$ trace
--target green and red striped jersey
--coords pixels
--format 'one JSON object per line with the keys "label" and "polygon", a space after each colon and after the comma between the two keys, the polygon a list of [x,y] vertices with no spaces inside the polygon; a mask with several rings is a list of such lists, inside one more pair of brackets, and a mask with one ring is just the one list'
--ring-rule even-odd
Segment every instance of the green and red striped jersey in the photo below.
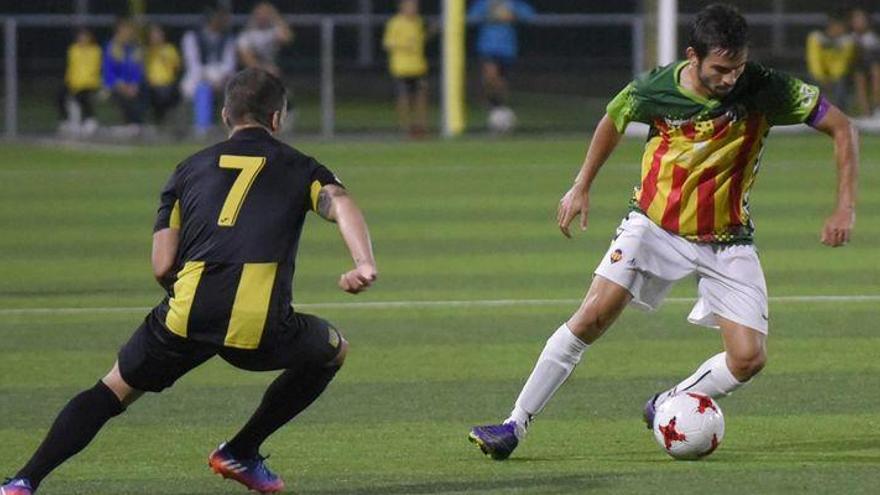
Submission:
{"label": "green and red striped jersey", "polygon": [[631,121],[649,124],[650,130],[642,161],[640,183],[635,189],[631,204],[665,229],[696,242],[723,243],[748,243],[752,241],[753,228],[748,207],[748,196],[757,174],[765,138],[771,126],[804,123],[818,107],[819,97],[818,88],[786,74],[749,62],[731,92],[720,99],[706,99],[681,86],[678,77],[688,62],[683,61],[656,69],[639,77],[626,86],[607,106],[607,113],[621,133]]}

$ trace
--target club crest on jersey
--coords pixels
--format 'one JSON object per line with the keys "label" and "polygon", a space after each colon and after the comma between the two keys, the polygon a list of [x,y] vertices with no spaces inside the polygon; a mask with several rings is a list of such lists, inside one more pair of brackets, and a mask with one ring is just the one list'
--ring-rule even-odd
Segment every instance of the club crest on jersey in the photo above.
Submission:
{"label": "club crest on jersey", "polygon": [[610,255],[610,259],[611,263],[615,263],[621,260],[623,256],[621,250],[619,249],[615,249]]}

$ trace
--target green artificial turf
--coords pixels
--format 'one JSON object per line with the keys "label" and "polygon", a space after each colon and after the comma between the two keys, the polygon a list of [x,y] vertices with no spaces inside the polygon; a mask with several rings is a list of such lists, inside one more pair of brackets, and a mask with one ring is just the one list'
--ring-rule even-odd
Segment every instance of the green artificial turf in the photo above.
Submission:
{"label": "green artificial turf", "polygon": [[[547,336],[572,312],[621,217],[637,178],[641,141],[626,140],[595,183],[589,230],[566,241],[554,226],[555,207],[581,162],[587,137],[409,142],[304,142],[299,145],[335,170],[365,210],[375,243],[381,279],[372,290],[355,298],[339,292],[334,282],[350,264],[334,227],[313,216],[306,224],[295,283],[295,303],[338,324],[353,345],[345,367],[320,401],[264,445],[271,467],[283,475],[294,493],[347,494],[522,493],[876,493],[880,472],[880,340],[877,329],[880,288],[880,139],[864,138],[859,215],[853,242],[843,249],[829,249],[817,242],[822,222],[833,206],[835,185],[831,141],[821,136],[772,136],[751,201],[760,252],[772,299],[768,367],[756,381],[721,402],[728,425],[720,450],[701,462],[675,462],[662,453],[640,420],[642,402],[652,393],[675,383],[721,347],[718,335],[685,322],[695,284],[687,279],[672,291],[670,303],[654,314],[627,311],[616,326],[588,352],[579,368],[535,423],[527,440],[507,463],[489,461],[465,440],[469,426],[504,419]],[[195,149],[191,146],[77,149],[5,144],[0,165],[0,473],[9,476],[25,462],[66,400],[107,372],[117,349],[161,295],[149,270],[150,235],[158,191],[175,164]],[[217,359],[192,372],[165,394],[147,396],[109,424],[92,445],[46,480],[40,494],[236,494],[244,489],[213,476],[206,466],[206,454],[243,424],[274,374],[241,373]],[[845,296],[840,300],[803,300],[788,296]]]}

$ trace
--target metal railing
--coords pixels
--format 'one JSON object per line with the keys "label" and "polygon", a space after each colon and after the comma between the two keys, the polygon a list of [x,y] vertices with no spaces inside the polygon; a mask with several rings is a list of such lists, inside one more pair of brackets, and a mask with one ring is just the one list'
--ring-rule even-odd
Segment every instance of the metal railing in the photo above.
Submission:
{"label": "metal railing", "polygon": [[[18,59],[17,49],[18,29],[26,27],[55,27],[84,26],[103,27],[112,26],[116,19],[113,15],[93,14],[86,15],[66,14],[25,14],[19,15],[0,16],[3,25],[4,53],[5,104],[4,133],[9,139],[18,135],[19,111]],[[283,17],[291,26],[317,28],[320,33],[320,130],[322,137],[329,138],[334,135],[337,122],[336,118],[335,75],[334,67],[335,35],[336,27],[358,27],[368,23],[373,26],[385,23],[390,15],[334,14],[330,15],[312,14],[288,14]],[[539,14],[528,24],[546,27],[629,27],[631,35],[631,66],[634,75],[645,68],[647,16],[641,14]],[[776,11],[771,13],[747,14],[747,20],[753,26],[772,27],[773,52],[781,49],[778,45],[784,37],[785,26],[818,26],[823,24],[827,17],[818,13],[784,13]],[[171,27],[193,27],[201,25],[205,16],[197,14],[159,14],[143,16],[141,20]],[[243,14],[231,15],[232,26],[243,26],[249,17]],[[677,17],[680,26],[689,22],[694,15],[682,14]],[[440,18],[436,16],[425,16],[428,21],[435,22]],[[875,20],[880,20],[880,16],[874,15]]]}
{"label": "metal railing", "polygon": [[[59,27],[78,26],[101,27],[112,26],[117,19],[111,15],[24,14],[1,17],[4,31],[5,105],[4,133],[7,138],[14,138],[18,133],[18,110],[19,102],[16,40],[18,29],[25,27]],[[301,15],[284,15],[285,20],[292,26],[318,28],[320,33],[320,77],[321,135],[326,138],[332,137],[336,130],[334,59],[336,28],[360,26],[367,22],[374,26],[384,24],[391,16],[385,15],[335,14],[331,15],[305,14]],[[532,20],[529,24],[551,27],[579,27],[614,26],[631,27],[633,48],[631,62],[635,74],[644,66],[644,43],[645,21],[643,16],[623,14],[542,14]],[[193,14],[176,14],[172,15],[146,15],[141,20],[171,27],[193,27],[201,25],[205,16]],[[231,16],[232,26],[243,26],[247,21],[248,15],[238,14]],[[425,16],[429,22],[435,22],[440,18],[436,16]]]}

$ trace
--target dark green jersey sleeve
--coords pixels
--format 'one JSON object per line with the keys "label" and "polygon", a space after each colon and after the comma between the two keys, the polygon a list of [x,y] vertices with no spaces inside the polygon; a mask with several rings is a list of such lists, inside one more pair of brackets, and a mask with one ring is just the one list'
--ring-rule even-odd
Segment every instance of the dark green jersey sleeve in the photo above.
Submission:
{"label": "dark green jersey sleeve", "polygon": [[815,109],[819,101],[820,93],[818,88],[790,75],[770,69],[765,69],[761,94],[759,100],[761,108],[765,109],[766,115],[770,125],[788,125],[804,123]]}

